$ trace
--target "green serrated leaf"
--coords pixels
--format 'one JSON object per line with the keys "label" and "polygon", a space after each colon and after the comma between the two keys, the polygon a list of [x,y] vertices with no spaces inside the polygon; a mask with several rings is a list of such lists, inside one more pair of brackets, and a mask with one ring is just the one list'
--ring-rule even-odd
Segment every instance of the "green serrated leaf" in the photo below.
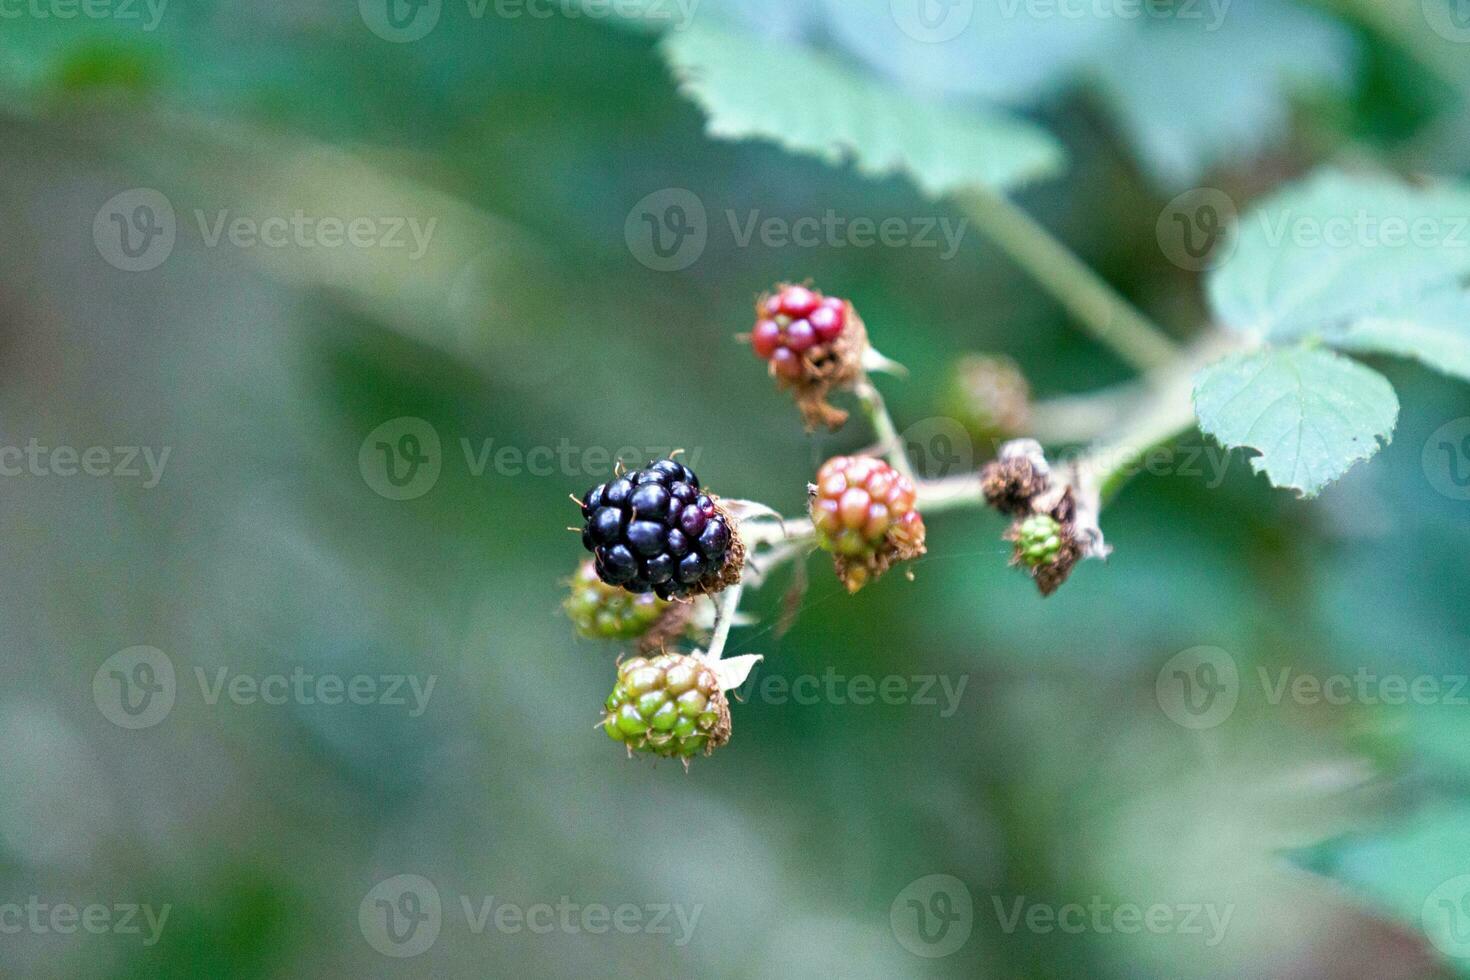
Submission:
{"label": "green serrated leaf", "polygon": [[1470,381],[1470,294],[1459,289],[1436,294],[1402,309],[1372,314],[1341,331],[1327,334],[1324,339],[1338,349],[1368,353],[1381,353],[1415,359],[1434,369]]}
{"label": "green serrated leaf", "polygon": [[1203,369],[1195,378],[1194,402],[1201,429],[1228,447],[1256,449],[1259,454],[1251,460],[1255,472],[1264,472],[1274,485],[1295,490],[1309,498],[1347,471],[1355,462],[1369,458],[1391,438],[1397,419],[1399,403],[1390,383],[1377,373],[1345,357],[1323,349],[1300,346],[1265,349],[1232,355]]}
{"label": "green serrated leaf", "polygon": [[1387,915],[1422,933],[1461,977],[1470,977],[1470,806],[1462,802],[1439,802],[1421,811],[1403,825],[1378,835],[1357,835],[1336,839],[1290,855],[1294,861],[1308,870],[1341,881]]}
{"label": "green serrated leaf", "polygon": [[817,157],[833,165],[851,159],[858,171],[873,178],[906,173],[925,194],[936,197],[968,188],[1004,189],[1059,172],[1064,158],[1060,147],[1044,130],[996,111],[956,108],[908,96],[845,66],[833,58],[804,47],[697,24],[663,39],[662,48],[681,83],[682,90],[706,111],[710,136],[732,140],[757,139],[773,142],[792,152]]}
{"label": "green serrated leaf", "polygon": [[1412,310],[1443,292],[1457,291],[1470,272],[1470,191],[1452,185],[1415,189],[1385,177],[1359,177],[1326,170],[1263,201],[1244,216],[1237,231],[1233,255],[1215,271],[1208,284],[1211,303],[1221,322],[1232,329],[1277,341],[1317,335],[1331,340],[1364,320],[1389,312]]}

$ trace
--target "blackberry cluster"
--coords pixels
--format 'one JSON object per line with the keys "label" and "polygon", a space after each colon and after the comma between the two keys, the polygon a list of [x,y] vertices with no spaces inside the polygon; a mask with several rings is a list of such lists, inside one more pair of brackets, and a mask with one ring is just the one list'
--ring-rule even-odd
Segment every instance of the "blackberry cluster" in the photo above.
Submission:
{"label": "blackberry cluster", "polygon": [[751,344],[756,355],[769,363],[776,376],[792,382],[802,379],[808,372],[802,360],[808,353],[831,344],[842,334],[847,322],[846,302],[836,297],[826,297],[804,286],[788,285],[762,300],[759,310],[760,318],[751,335]]}
{"label": "blackberry cluster", "polygon": [[609,737],[626,745],[630,750],[687,760],[701,751],[708,754],[729,740],[731,726],[728,702],[711,667],[694,656],[668,653],[649,658],[636,658],[620,664],[617,684],[605,703],[604,728]]}
{"label": "blackberry cluster", "polygon": [[595,570],[603,582],[637,594],[653,593],[664,600],[717,590],[731,554],[735,534],[729,518],[718,508],[711,496],[701,490],[697,476],[685,465],[664,458],[588,491],[581,502],[584,519],[583,545],[595,555]]}

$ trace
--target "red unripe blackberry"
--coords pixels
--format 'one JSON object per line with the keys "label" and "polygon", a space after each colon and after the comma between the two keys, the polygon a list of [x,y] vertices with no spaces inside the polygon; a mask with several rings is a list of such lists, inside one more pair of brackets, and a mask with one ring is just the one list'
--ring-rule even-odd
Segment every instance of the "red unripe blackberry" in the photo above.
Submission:
{"label": "red unripe blackberry", "polygon": [[822,466],[812,490],[811,514],[819,546],[833,554],[839,576],[854,593],[887,570],[894,563],[924,554],[925,527],[916,507],[917,490],[911,480],[878,458],[835,457]]}
{"label": "red unripe blackberry", "polygon": [[862,373],[863,354],[867,347],[866,329],[849,303],[839,297],[828,297],[805,286],[781,284],[776,292],[762,297],[756,308],[757,322],[748,338],[756,355],[768,363],[770,373],[785,388],[792,389],[809,428],[822,423],[834,429],[842,426],[848,414],[830,405],[826,399],[831,390],[851,385]]}
{"label": "red unripe blackberry", "polygon": [[589,490],[580,501],[585,524],[582,535],[583,545],[594,554],[596,573],[603,582],[637,594],[654,593],[665,600],[721,590],[737,578],[744,558],[731,517],[720,508],[713,497],[700,489],[698,477],[686,466],[666,458]]}
{"label": "red unripe blackberry", "polygon": [[791,356],[804,354],[821,345],[831,345],[842,333],[847,321],[847,307],[843,300],[833,297],[826,297],[804,286],[786,285],[779,288],[776,294],[764,298],[758,308],[762,316],[751,335],[752,346],[758,357],[771,363],[777,374],[790,381],[801,376],[799,357]]}

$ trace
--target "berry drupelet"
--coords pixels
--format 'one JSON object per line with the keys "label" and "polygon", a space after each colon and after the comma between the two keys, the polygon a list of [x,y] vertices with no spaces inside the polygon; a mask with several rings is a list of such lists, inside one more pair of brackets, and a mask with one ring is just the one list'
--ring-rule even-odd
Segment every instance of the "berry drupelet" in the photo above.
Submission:
{"label": "berry drupelet", "polygon": [[870,457],[835,457],[823,465],[812,488],[811,514],[819,546],[833,554],[837,573],[849,590],[855,592],[897,563],[925,553],[925,527],[916,507],[916,489],[913,482],[882,460]]}
{"label": "berry drupelet", "polygon": [[636,594],[655,593],[661,600],[717,592],[736,579],[743,556],[733,520],[700,485],[697,476],[687,467],[671,459],[662,459],[592,489],[581,499],[584,546],[595,555],[595,570],[601,581]]}

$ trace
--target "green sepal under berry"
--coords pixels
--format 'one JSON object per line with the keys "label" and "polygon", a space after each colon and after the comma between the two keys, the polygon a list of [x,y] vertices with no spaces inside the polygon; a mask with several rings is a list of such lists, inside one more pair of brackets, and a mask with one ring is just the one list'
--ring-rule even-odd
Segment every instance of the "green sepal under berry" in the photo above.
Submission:
{"label": "green sepal under berry", "polygon": [[620,663],[616,685],[605,703],[603,728],[610,738],[626,745],[630,754],[635,751],[687,761],[700,753],[708,755],[729,740],[731,728],[729,707],[715,670],[704,659],[686,654],[666,653],[649,658],[637,657]]}

